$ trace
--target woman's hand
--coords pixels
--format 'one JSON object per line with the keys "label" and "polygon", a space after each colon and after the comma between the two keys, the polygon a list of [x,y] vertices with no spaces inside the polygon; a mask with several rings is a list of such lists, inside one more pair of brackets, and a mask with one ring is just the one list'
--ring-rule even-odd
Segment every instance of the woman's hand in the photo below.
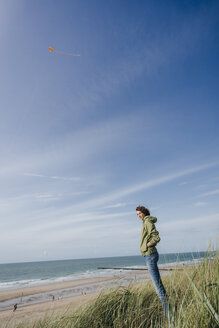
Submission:
{"label": "woman's hand", "polygon": [[147,247],[151,247],[152,246],[150,242],[148,242],[147,245]]}

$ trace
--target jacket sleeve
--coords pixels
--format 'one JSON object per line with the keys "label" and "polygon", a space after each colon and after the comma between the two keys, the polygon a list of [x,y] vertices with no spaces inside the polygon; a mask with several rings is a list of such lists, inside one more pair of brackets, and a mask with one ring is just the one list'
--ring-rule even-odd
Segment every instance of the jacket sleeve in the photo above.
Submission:
{"label": "jacket sleeve", "polygon": [[150,222],[147,222],[148,239],[148,241],[146,241],[151,243],[151,246],[156,246],[156,244],[160,241],[159,232],[157,231],[155,226],[154,223]]}

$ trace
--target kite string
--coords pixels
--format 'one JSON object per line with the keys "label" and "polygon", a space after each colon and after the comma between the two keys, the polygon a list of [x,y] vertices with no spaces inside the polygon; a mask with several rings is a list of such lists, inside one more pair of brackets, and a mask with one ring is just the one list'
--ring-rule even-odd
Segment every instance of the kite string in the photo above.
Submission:
{"label": "kite string", "polygon": [[63,54],[73,56],[81,56],[79,54],[75,54],[63,52],[61,51],[55,50],[53,51],[61,54]]}

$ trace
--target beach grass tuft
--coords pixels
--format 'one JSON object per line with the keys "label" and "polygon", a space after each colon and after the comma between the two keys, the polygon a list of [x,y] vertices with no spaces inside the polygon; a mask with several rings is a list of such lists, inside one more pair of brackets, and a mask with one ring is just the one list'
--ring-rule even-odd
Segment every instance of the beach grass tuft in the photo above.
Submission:
{"label": "beach grass tuft", "polygon": [[107,292],[103,292],[94,300],[74,312],[60,316],[47,318],[33,323],[24,323],[17,326],[19,328],[159,328],[163,327],[174,328],[192,328],[196,327],[207,328],[218,328],[219,298],[218,294],[219,288],[219,261],[218,252],[213,259],[210,251],[204,261],[193,266],[185,266],[184,270],[180,271],[176,271],[162,278],[169,297],[171,319],[169,323],[165,317],[159,300],[155,292],[151,282],[147,282],[132,286],[116,288]]}

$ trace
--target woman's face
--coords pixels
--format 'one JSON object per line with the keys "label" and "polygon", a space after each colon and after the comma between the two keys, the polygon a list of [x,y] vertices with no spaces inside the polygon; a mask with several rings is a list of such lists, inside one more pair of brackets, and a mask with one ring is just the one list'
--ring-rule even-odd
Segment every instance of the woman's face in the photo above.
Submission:
{"label": "woman's face", "polygon": [[137,213],[137,217],[138,215],[139,219],[143,220],[145,216],[144,213],[143,213],[140,211],[136,211]]}

